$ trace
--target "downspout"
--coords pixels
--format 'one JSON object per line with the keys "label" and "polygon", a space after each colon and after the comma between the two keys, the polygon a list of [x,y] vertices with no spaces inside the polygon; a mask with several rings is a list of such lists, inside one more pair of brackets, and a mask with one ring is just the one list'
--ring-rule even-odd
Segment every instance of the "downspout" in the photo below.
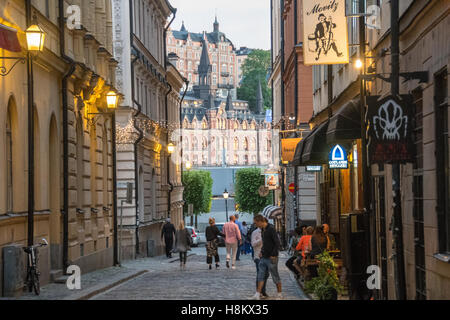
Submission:
{"label": "downspout", "polygon": [[62,79],[62,97],[63,131],[63,213],[63,271],[65,275],[69,265],[68,250],[68,244],[69,204],[69,170],[68,129],[68,100],[67,87],[68,79],[72,76],[75,71],[76,62],[73,59],[66,55],[65,48],[65,28],[64,5],[64,0],[59,0],[59,21],[60,43],[60,55],[65,62],[69,64],[69,69]]}
{"label": "downspout", "polygon": [[186,96],[189,85],[190,82],[185,78],[183,78],[184,83],[185,81],[186,87],[182,97],[180,101],[179,115],[180,127],[181,132],[180,137],[180,145],[181,151],[180,156],[181,162],[180,166],[181,172],[181,178],[183,175],[183,127],[182,110],[182,106],[185,96]]}
{"label": "downspout", "polygon": [[136,251],[136,255],[139,255],[140,251],[139,244],[139,183],[138,156],[138,144],[142,141],[144,136],[142,131],[137,125],[136,119],[140,115],[142,110],[142,106],[135,100],[135,77],[134,66],[140,56],[139,51],[134,45],[133,40],[134,36],[133,21],[133,0],[129,0],[129,5],[130,27],[130,44],[131,48],[135,50],[136,56],[131,62],[131,96],[132,104],[131,108],[135,109],[134,108],[134,104],[138,105],[138,109],[133,116],[133,127],[137,130],[139,134],[138,139],[134,143],[134,155],[135,177],[135,191],[136,213],[135,219],[136,219],[135,227]]}
{"label": "downspout", "polygon": [[[174,188],[170,178],[170,167],[171,155],[168,153],[166,165],[167,167],[166,172],[167,170],[167,183],[169,187],[168,194],[168,218],[170,218],[171,214],[171,194]],[[167,132],[166,143],[168,147],[170,140],[169,117],[168,114],[168,96],[172,91],[172,87],[168,82],[167,84],[169,88],[169,89],[165,96],[165,108],[166,118]]]}
{"label": "downspout", "polygon": [[[169,186],[168,195],[168,218],[170,218],[171,212],[171,194],[173,190],[173,185],[170,179],[170,163],[171,157],[168,153],[167,160],[167,170],[166,168],[167,176],[167,182]],[[172,9],[173,15],[171,20],[164,30],[164,58],[163,56],[164,62],[164,68],[167,73],[167,33],[168,29],[175,19],[176,15],[177,9]],[[168,147],[170,141],[169,130],[169,126],[168,103],[168,95],[172,92],[172,87],[168,82],[169,89],[165,96],[165,109],[166,117],[167,133],[167,137],[166,142]]]}

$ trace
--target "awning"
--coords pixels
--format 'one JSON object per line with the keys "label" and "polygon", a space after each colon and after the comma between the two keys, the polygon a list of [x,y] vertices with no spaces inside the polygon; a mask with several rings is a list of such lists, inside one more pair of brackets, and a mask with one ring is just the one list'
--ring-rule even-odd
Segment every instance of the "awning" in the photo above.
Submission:
{"label": "awning", "polygon": [[270,206],[265,207],[263,211],[262,210],[262,215],[268,219],[277,219],[281,218],[283,213],[283,209],[281,207],[275,206],[270,205]]}
{"label": "awning", "polygon": [[302,158],[301,165],[305,166],[308,165],[320,165],[325,164],[328,160],[328,156],[329,150],[326,139],[326,134],[329,123],[329,121],[326,121],[314,129],[304,140],[304,144],[302,154]]}
{"label": "awning", "polygon": [[361,139],[361,125],[360,102],[358,98],[347,103],[342,107],[338,111],[335,115],[331,117],[329,125],[326,133],[327,139],[326,139],[328,144],[339,142],[344,142],[350,140]]}
{"label": "awning", "polygon": [[2,24],[0,24],[0,48],[3,49],[13,52],[20,52],[22,51],[18,38],[17,34],[17,30],[15,29]]}
{"label": "awning", "polygon": [[295,166],[301,166],[301,160],[304,144],[305,139],[303,139],[297,144],[293,160],[290,163],[290,165]]}

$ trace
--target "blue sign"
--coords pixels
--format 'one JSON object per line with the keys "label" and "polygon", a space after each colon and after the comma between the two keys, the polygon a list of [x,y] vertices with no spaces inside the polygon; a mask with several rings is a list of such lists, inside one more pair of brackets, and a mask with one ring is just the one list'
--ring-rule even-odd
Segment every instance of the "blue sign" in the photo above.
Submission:
{"label": "blue sign", "polygon": [[348,160],[347,153],[345,149],[339,145],[335,145],[337,146],[333,147],[329,155],[329,168],[332,169],[348,169]]}

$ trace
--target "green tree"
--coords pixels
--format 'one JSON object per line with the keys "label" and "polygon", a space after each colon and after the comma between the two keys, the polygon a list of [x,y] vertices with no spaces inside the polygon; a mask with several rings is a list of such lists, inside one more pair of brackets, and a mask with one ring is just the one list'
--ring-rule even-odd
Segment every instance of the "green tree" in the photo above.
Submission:
{"label": "green tree", "polygon": [[263,210],[266,206],[271,204],[271,193],[265,197],[261,197],[259,194],[258,189],[265,184],[264,177],[261,172],[260,168],[246,168],[240,170],[236,172],[235,194],[235,201],[239,208],[239,211],[248,213],[257,214]]}
{"label": "green tree", "polygon": [[[184,213],[188,213],[188,204],[193,204],[193,212],[195,216],[195,225],[197,228],[197,218],[199,214],[205,213],[209,213],[211,209],[212,201],[212,189],[213,181],[211,177],[210,172],[206,171],[183,171],[182,181],[184,186],[184,191],[183,198],[185,202],[184,209]],[[193,217],[191,217],[191,226],[193,223]]]}
{"label": "green tree", "polygon": [[271,64],[271,56],[270,51],[261,50],[257,49],[252,51],[242,66],[243,78],[241,85],[237,91],[238,98],[249,102],[249,106],[252,111],[255,112],[257,107],[256,102],[258,84],[259,80],[261,83],[262,91],[264,99],[264,106],[267,110],[272,108],[272,94],[267,84],[266,78]]}

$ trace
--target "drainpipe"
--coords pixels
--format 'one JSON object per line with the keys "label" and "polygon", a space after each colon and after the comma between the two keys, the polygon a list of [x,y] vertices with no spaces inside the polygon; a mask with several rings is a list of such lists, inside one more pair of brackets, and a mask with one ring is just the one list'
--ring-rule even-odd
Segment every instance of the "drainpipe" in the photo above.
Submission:
{"label": "drainpipe", "polygon": [[[28,233],[27,240],[28,246],[32,246],[34,243],[34,209],[35,205],[34,186],[34,87],[33,58],[29,51],[27,54],[27,79],[28,87],[27,85],[28,95],[28,166]],[[25,4],[26,10],[26,22],[28,28],[31,24],[31,6],[32,8],[31,0],[26,0]]]}
{"label": "drainpipe", "polygon": [[134,143],[134,154],[135,176],[135,191],[136,213],[135,233],[136,239],[136,255],[139,255],[140,251],[139,244],[139,184],[138,157],[138,144],[142,141],[144,136],[142,131],[137,125],[137,117],[141,114],[142,108],[138,101],[135,100],[135,77],[134,66],[140,56],[139,51],[134,45],[133,40],[134,35],[133,22],[133,0],[129,0],[129,5],[130,27],[130,43],[132,50],[135,50],[136,56],[131,62],[131,85],[132,109],[135,103],[139,108],[133,116],[133,127],[137,130],[139,134],[138,139]]}
{"label": "drainpipe", "polygon": [[[167,170],[167,184],[169,185],[168,196],[168,218],[170,218],[171,214],[171,194],[174,188],[170,178],[170,167],[171,155],[168,153],[166,165],[167,167],[166,172]],[[166,118],[167,132],[166,143],[168,147],[170,140],[169,117],[168,112],[168,96],[172,91],[172,87],[168,82],[167,84],[169,88],[169,89],[165,96],[165,108]],[[167,152],[167,147],[166,150]]]}
{"label": "drainpipe", "polygon": [[62,105],[63,113],[62,111],[63,119],[63,213],[63,271],[65,275],[68,265],[69,267],[68,245],[69,204],[69,182],[68,178],[69,174],[68,161],[69,163],[68,136],[68,100],[67,87],[68,79],[72,76],[75,71],[76,62],[73,59],[66,55],[65,48],[65,28],[64,5],[64,0],[59,0],[59,10],[60,54],[64,61],[69,64],[69,69],[62,79]]}
{"label": "drainpipe", "polygon": [[164,41],[164,68],[167,72],[167,58],[166,60],[167,52],[167,32],[176,17],[177,9],[173,8],[172,12],[173,14],[173,16],[171,20],[164,30],[164,37],[163,35]]}

